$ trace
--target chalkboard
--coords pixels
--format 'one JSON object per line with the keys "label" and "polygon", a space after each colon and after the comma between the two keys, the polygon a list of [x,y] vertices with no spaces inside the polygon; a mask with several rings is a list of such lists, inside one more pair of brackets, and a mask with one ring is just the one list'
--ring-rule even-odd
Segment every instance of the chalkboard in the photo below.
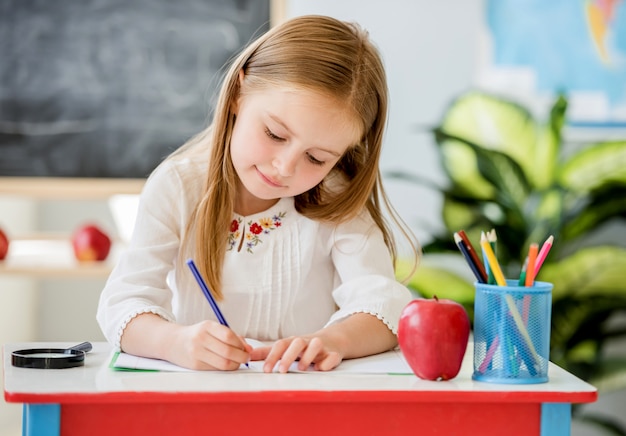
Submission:
{"label": "chalkboard", "polygon": [[87,177],[137,178],[147,176],[163,158],[204,127],[210,119],[216,90],[220,84],[224,64],[246,44],[269,28],[269,0],[1,0],[0,5],[0,176]]}

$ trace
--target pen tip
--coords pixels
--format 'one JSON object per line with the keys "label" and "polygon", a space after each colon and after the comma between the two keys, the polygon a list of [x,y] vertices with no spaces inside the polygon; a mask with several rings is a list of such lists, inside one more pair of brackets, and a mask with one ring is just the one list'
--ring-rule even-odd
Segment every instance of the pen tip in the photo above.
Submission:
{"label": "pen tip", "polygon": [[546,242],[551,244],[551,242],[552,244],[554,240],[554,236],[552,235],[550,235],[548,239],[547,238]]}

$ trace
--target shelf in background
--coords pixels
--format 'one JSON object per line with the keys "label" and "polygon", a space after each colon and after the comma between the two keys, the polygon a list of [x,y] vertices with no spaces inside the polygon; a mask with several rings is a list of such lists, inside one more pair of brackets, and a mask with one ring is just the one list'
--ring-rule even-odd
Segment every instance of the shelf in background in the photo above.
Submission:
{"label": "shelf in background", "polygon": [[59,236],[50,235],[49,239],[16,239],[11,241],[8,255],[0,264],[0,274],[27,276],[33,278],[106,278],[110,273],[117,259],[122,246],[121,242],[115,241],[112,246],[109,255],[105,261],[97,262],[80,262],[75,259],[70,239]]}
{"label": "shelf in background", "polygon": [[23,196],[42,199],[88,199],[107,198],[120,194],[140,194],[146,179],[98,178],[73,178],[51,177],[0,177],[0,195]]}

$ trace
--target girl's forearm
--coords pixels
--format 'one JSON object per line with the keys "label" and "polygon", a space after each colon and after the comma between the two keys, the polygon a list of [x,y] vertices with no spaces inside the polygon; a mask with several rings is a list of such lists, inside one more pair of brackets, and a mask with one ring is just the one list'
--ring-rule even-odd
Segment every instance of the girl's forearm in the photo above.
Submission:
{"label": "girl's forearm", "polygon": [[171,347],[174,335],[179,327],[177,324],[169,322],[157,315],[152,313],[147,313],[136,316],[128,323],[121,339],[121,347],[123,351],[132,354],[153,358],[168,360],[168,351]]}
{"label": "girl's forearm", "polygon": [[397,344],[397,338],[387,326],[375,316],[367,313],[356,313],[341,321],[331,325],[319,331],[311,336],[317,336],[322,338],[328,343],[340,351],[344,359],[355,358],[375,354],[393,349]]}

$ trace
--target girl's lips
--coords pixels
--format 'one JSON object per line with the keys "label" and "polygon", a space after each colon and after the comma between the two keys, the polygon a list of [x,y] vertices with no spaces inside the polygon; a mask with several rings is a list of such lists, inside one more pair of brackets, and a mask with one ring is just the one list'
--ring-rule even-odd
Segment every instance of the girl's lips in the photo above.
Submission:
{"label": "girl's lips", "polygon": [[284,187],[283,185],[262,173],[257,167],[256,170],[259,175],[265,182],[271,186],[280,188]]}

